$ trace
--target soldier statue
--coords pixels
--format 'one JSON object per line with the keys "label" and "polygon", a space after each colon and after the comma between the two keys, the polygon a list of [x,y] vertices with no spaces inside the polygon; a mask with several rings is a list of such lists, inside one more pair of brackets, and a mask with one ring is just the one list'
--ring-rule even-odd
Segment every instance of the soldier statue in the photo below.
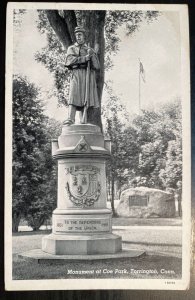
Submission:
{"label": "soldier statue", "polygon": [[68,48],[66,57],[65,66],[71,70],[70,92],[69,99],[69,114],[68,119],[64,121],[63,125],[70,125],[75,123],[75,115],[77,110],[79,111],[80,119],[80,123],[87,123],[87,109],[90,107],[99,108],[99,103],[96,82],[96,76],[95,72],[100,68],[99,61],[96,52],[90,47],[86,44],[85,39],[86,33],[83,27],[76,27],[75,30],[76,43],[72,45]]}

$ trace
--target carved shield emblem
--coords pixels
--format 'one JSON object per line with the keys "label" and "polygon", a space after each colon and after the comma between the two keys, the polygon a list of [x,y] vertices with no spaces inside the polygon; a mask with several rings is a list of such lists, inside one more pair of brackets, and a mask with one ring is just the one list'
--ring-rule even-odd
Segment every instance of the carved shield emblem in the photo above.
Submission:
{"label": "carved shield emblem", "polygon": [[71,192],[75,197],[79,197],[83,196],[88,192],[90,180],[89,177],[91,175],[83,173],[79,173],[77,174],[70,174],[70,188]]}
{"label": "carved shield emblem", "polygon": [[99,176],[100,170],[96,167],[92,166],[88,166],[84,165],[86,166],[77,166],[66,169],[66,173],[70,176],[68,176],[68,180],[66,184],[66,189],[68,193],[69,197],[70,200],[77,206],[83,206],[81,207],[89,206],[93,205],[95,201],[97,201],[100,195],[101,190],[101,186],[99,180]]}

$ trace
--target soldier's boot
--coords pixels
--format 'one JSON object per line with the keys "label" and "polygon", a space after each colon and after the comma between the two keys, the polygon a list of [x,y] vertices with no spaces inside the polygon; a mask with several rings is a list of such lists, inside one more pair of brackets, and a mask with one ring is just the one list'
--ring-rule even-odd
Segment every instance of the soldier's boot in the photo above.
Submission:
{"label": "soldier's boot", "polygon": [[76,107],[72,105],[69,105],[69,115],[68,119],[66,119],[63,123],[63,125],[71,125],[75,123],[75,117],[76,111]]}
{"label": "soldier's boot", "polygon": [[83,124],[83,114],[84,108],[83,108],[79,111],[79,115],[80,123]]}

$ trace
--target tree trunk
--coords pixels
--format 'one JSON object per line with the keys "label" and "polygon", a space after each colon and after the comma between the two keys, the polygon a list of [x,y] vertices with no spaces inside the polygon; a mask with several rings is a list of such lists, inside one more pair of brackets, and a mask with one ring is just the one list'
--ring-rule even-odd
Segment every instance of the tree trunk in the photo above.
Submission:
{"label": "tree trunk", "polygon": [[46,219],[46,217],[44,216],[37,217],[33,216],[29,216],[27,222],[28,220],[28,226],[32,227],[33,231],[35,231],[39,230],[39,229],[44,223]]}
{"label": "tree trunk", "polygon": [[71,37],[71,33],[69,32],[69,28],[66,22],[65,18],[60,16],[58,11],[56,10],[47,10],[46,12],[48,20],[51,26],[55,32],[60,41],[63,45],[65,49],[73,43],[73,41]]}
{"label": "tree trunk", "polygon": [[18,229],[21,218],[21,214],[18,212],[14,212],[12,218],[12,232],[18,232]]}
{"label": "tree trunk", "polygon": [[91,26],[85,28],[90,28],[88,39],[89,37],[89,41],[92,48],[96,49],[98,56],[100,64],[100,70],[96,72],[96,79],[98,95],[99,99],[100,107],[99,109],[89,109],[88,112],[88,121],[93,124],[98,125],[101,129],[102,131],[101,112],[101,102],[104,83],[104,61],[105,49],[104,28],[106,11],[93,11],[86,15],[87,23],[86,25]]}
{"label": "tree trunk", "polygon": [[112,207],[113,216],[116,217],[117,215],[116,210],[115,212],[114,199],[115,197],[114,192],[115,188],[114,190],[114,175],[112,175],[111,182],[111,209]]}
{"label": "tree trunk", "polygon": [[121,196],[122,191],[121,187],[119,190],[119,201]]}

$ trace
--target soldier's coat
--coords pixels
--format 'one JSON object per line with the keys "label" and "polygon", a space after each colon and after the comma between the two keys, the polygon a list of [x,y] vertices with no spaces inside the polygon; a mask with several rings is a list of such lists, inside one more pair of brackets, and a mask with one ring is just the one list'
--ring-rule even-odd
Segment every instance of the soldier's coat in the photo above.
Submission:
{"label": "soldier's coat", "polygon": [[[69,105],[73,105],[77,107],[83,107],[85,103],[86,82],[87,66],[87,60],[86,58],[88,46],[86,44],[80,45],[76,43],[70,46],[67,51],[65,66],[72,70],[71,80],[70,84],[70,88]],[[92,106],[95,108],[99,107],[99,102],[98,98],[96,81],[95,74],[95,70],[99,69],[99,61],[97,56],[95,52],[91,58],[90,63],[90,75],[89,100],[87,106]]]}

